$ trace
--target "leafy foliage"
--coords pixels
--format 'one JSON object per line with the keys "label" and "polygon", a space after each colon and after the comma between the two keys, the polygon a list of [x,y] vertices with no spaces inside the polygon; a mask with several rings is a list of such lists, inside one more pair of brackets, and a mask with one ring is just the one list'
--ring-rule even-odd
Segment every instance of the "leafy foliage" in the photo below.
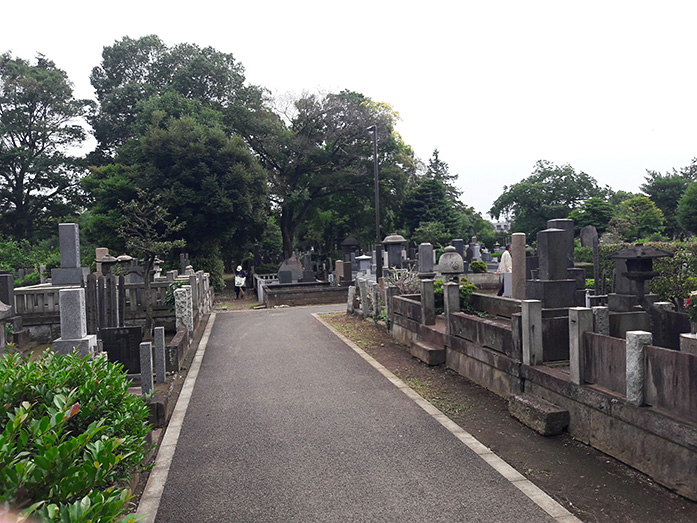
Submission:
{"label": "leafy foliage", "polygon": [[665,232],[671,239],[683,235],[686,230],[680,221],[678,215],[678,203],[685,192],[690,183],[697,181],[697,159],[694,159],[690,166],[662,174],[655,171],[647,171],[646,181],[640,188],[662,212],[665,219]]}
{"label": "leafy foliage", "polygon": [[470,264],[470,270],[474,273],[485,273],[488,271],[488,267],[486,263],[480,260],[473,260]]}
{"label": "leafy foliage", "polygon": [[641,239],[656,240],[661,239],[662,233],[664,229],[664,217],[662,212],[647,196],[639,196],[625,201],[620,204],[617,214],[610,222],[608,230],[611,234],[623,241],[637,241]]}
{"label": "leafy foliage", "polygon": [[91,361],[76,355],[66,356],[49,353],[43,358],[33,363],[15,354],[6,354],[0,361],[0,419],[3,423],[0,438],[0,502],[8,502],[12,508],[48,521],[113,521],[127,513],[129,494],[125,486],[131,473],[140,466],[147,450],[143,439],[150,429],[147,422],[149,410],[142,400],[128,392],[129,383],[121,365],[99,358]]}
{"label": "leafy foliage", "polygon": [[683,229],[697,235],[697,182],[694,182],[688,185],[684,193],[680,199],[677,208],[677,217],[680,224]]}
{"label": "leafy foliage", "polygon": [[496,199],[489,212],[496,220],[502,215],[513,216],[512,232],[523,232],[530,237],[534,237],[537,232],[546,228],[546,222],[550,219],[565,218],[584,201],[594,197],[604,198],[610,191],[606,188],[600,188],[594,178],[583,172],[577,172],[569,165],[558,166],[540,159],[536,164],[531,176],[509,187],[504,187],[504,193]]}
{"label": "leafy foliage", "polygon": [[77,160],[67,154],[69,148],[80,145],[84,141],[86,134],[78,119],[85,115],[92,102],[87,100],[78,100],[73,97],[72,88],[65,72],[57,68],[53,62],[39,54],[35,65],[6,53],[0,57],[0,225],[12,238],[32,240],[54,234],[57,221],[76,212],[76,188],[80,170]]}

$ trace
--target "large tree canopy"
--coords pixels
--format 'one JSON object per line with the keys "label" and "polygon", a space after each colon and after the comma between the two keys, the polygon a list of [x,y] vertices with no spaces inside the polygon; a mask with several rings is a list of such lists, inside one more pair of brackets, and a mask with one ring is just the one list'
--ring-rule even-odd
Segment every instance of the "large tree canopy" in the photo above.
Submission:
{"label": "large tree canopy", "polygon": [[142,129],[138,124],[139,117],[151,98],[157,98],[168,93],[176,93],[182,97],[219,111],[226,130],[230,132],[244,126],[249,117],[246,113],[253,108],[262,106],[262,89],[245,84],[244,67],[230,54],[222,53],[210,47],[202,48],[192,44],[182,44],[169,48],[155,34],[137,39],[126,37],[103,50],[101,64],[93,69],[91,79],[99,104],[99,109],[91,115],[90,121],[93,126],[98,143],[98,151],[104,158],[112,158],[118,147],[130,139],[137,138]]}
{"label": "large tree canopy", "polygon": [[256,121],[256,130],[245,135],[268,173],[272,201],[280,210],[284,254],[289,255],[292,251],[296,230],[312,209],[322,209],[323,203],[331,199],[342,202],[359,214],[373,198],[373,148],[367,129],[374,124],[377,128],[381,207],[384,217],[388,214],[391,205],[400,200],[406,187],[405,179],[414,168],[413,153],[392,129],[396,115],[386,104],[379,104],[358,93],[345,91],[337,94],[303,96],[296,100],[288,113],[268,113]]}
{"label": "large tree canopy", "polygon": [[80,119],[85,115],[91,101],[74,99],[71,85],[65,72],[57,68],[53,62],[39,55],[35,66],[24,60],[3,53],[0,57],[0,217],[3,231],[16,238],[34,239],[43,235],[55,233],[55,222],[74,211],[75,190],[79,175],[77,159],[68,155],[68,150],[81,144],[86,137]]}
{"label": "large tree canopy", "polygon": [[656,171],[648,170],[645,183],[640,188],[662,212],[665,218],[665,233],[672,238],[685,234],[685,230],[681,225],[678,219],[678,203],[690,183],[697,180],[697,159],[695,159],[690,166],[662,174]]}
{"label": "large tree canopy", "polygon": [[513,232],[523,232],[530,236],[545,228],[547,220],[566,217],[583,202],[592,197],[605,198],[609,192],[608,188],[600,188],[594,178],[583,172],[578,172],[568,164],[560,166],[555,165],[548,161],[540,160],[536,164],[532,175],[509,187],[505,187],[502,195],[497,198],[489,212],[490,215],[497,219],[502,215],[513,217]]}

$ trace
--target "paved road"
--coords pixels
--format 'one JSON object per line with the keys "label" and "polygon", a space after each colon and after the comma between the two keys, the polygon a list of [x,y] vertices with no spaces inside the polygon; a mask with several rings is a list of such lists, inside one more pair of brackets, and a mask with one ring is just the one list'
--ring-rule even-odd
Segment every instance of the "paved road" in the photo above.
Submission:
{"label": "paved road", "polygon": [[[192,522],[312,522],[462,521],[531,522],[555,520],[367,362],[311,315],[327,308],[306,307],[216,314],[161,496],[156,521],[161,523]],[[571,521],[563,517],[555,521]]]}

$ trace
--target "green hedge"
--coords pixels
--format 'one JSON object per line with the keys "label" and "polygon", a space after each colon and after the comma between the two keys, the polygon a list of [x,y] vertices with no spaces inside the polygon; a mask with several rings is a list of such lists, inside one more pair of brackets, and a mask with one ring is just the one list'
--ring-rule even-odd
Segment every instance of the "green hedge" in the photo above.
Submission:
{"label": "green hedge", "polygon": [[[0,358],[0,491],[0,503],[7,503],[11,509],[44,521],[113,521],[129,513],[130,493],[126,487],[132,473],[140,467],[148,449],[144,439],[150,430],[148,423],[149,409],[142,399],[128,392],[130,383],[121,365],[99,357],[91,361],[76,355],[63,356],[51,352],[34,363],[13,353]],[[136,520],[127,516],[123,521]]]}

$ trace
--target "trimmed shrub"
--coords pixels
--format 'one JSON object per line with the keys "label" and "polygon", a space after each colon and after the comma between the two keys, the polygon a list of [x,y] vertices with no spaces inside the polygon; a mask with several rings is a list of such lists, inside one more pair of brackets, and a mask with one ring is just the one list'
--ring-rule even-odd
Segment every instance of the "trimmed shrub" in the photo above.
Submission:
{"label": "trimmed shrub", "polygon": [[484,273],[488,272],[488,268],[487,264],[483,261],[479,260],[473,260],[470,264],[470,269],[472,273]]}
{"label": "trimmed shrub", "polygon": [[[144,439],[150,430],[148,423],[149,409],[142,399],[128,392],[129,382],[121,364],[113,363],[101,358],[91,360],[74,355],[64,356],[49,352],[43,359],[33,362],[12,353],[0,358],[0,436],[0,503],[7,503],[12,510],[46,521],[113,521],[128,513],[130,494],[126,486],[131,474],[140,468],[148,449]],[[136,521],[132,517],[121,521]]]}

